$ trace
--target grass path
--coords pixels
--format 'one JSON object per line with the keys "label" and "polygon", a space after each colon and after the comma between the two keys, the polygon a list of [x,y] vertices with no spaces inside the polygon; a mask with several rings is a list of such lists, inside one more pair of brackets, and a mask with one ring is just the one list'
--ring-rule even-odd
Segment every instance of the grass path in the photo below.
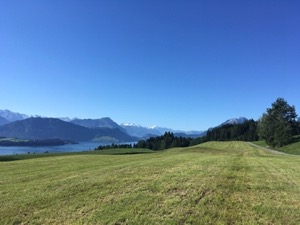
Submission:
{"label": "grass path", "polygon": [[281,152],[274,150],[264,147],[257,145],[254,143],[248,142],[248,144],[254,146],[254,147],[262,149],[273,154],[284,155],[289,155],[287,153]]}
{"label": "grass path", "polygon": [[212,142],[189,148],[179,148],[153,154],[119,155],[71,155],[32,159],[0,163],[0,224],[178,224],[300,224],[300,158],[289,156],[272,154],[243,142]]}

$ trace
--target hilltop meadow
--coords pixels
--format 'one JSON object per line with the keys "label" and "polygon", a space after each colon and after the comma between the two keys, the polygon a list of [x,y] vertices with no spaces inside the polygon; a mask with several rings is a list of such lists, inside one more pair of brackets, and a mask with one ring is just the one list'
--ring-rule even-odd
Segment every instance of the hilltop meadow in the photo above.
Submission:
{"label": "hilltop meadow", "polygon": [[[245,142],[233,141],[231,142],[210,142],[187,148],[173,148],[168,150],[155,152],[143,149],[113,149],[86,153],[66,154],[44,154],[44,157],[0,162],[0,216],[0,224],[180,224],[300,224],[300,156],[274,154]],[[131,150],[134,154],[129,154]]]}

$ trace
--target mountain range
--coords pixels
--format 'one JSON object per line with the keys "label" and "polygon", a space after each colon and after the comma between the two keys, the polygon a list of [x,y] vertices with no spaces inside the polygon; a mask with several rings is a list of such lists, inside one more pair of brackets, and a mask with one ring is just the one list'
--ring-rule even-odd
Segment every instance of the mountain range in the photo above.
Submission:
{"label": "mountain range", "polygon": [[45,118],[31,117],[31,118],[20,120],[0,126],[0,136],[5,137],[15,137],[21,139],[35,139],[39,140],[44,139],[57,139],[77,141],[98,141],[121,142],[127,142],[136,141],[137,139],[116,128],[99,127],[97,128],[90,128],[63,121],[59,119],[53,118]]}
{"label": "mountain range", "polygon": [[156,126],[148,127],[144,127],[136,124],[124,123],[120,125],[127,133],[133,136],[134,136],[145,139],[146,138],[154,136],[158,136],[162,135],[166,132],[173,132],[175,136],[194,137],[199,137],[205,135],[205,132],[201,131],[188,131],[176,130],[169,128],[160,127]]}
{"label": "mountain range", "polygon": [[[12,112],[8,110],[0,110],[0,137],[15,137],[25,139],[48,139],[55,138],[64,140],[81,141],[98,141],[121,142],[127,142],[136,141],[139,139],[145,139],[150,137],[163,135],[166,132],[173,132],[175,136],[191,137],[194,138],[206,135],[206,131],[183,131],[155,126],[151,127],[145,127],[135,124],[126,123],[122,124],[118,124],[108,117],[97,119],[83,119],[55,118],[33,117],[24,114]],[[220,125],[242,123],[248,120],[244,117],[237,118],[228,120]]]}

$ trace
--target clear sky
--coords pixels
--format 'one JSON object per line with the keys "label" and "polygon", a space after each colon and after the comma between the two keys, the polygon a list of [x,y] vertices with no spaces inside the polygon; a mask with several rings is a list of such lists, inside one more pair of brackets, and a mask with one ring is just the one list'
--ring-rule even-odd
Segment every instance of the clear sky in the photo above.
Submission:
{"label": "clear sky", "polygon": [[99,118],[108,116],[118,123],[129,122],[147,126],[156,125],[185,130],[203,130],[219,124],[227,119],[241,116],[256,119],[279,97],[283,97],[300,112],[300,0],[254,0],[248,1],[226,0],[155,0],[151,1],[137,0],[65,0],[55,1],[44,0],[12,1],[0,0],[0,108],[28,114],[55,117]]}

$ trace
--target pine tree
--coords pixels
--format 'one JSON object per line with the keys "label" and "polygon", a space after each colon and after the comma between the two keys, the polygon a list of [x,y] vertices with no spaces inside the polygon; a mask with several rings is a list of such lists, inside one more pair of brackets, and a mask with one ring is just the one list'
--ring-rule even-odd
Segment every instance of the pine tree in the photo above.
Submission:
{"label": "pine tree", "polygon": [[292,137],[296,126],[296,121],[297,115],[294,106],[290,106],[283,98],[278,98],[272,105],[272,107],[267,109],[267,112],[263,114],[263,115],[259,122],[259,134],[260,138],[265,140],[267,144],[273,147],[281,147],[288,144],[292,141]]}

